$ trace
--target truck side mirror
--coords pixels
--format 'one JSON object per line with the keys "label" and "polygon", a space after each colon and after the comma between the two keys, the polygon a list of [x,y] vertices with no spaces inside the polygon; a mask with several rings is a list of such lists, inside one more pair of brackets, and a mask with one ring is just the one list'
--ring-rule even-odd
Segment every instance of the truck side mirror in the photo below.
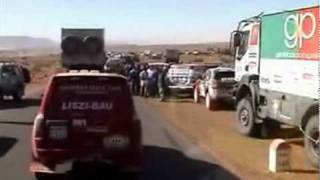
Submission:
{"label": "truck side mirror", "polygon": [[241,39],[242,37],[241,32],[237,31],[234,31],[231,33],[229,46],[231,55],[234,56],[235,56],[237,47],[239,47],[241,44]]}

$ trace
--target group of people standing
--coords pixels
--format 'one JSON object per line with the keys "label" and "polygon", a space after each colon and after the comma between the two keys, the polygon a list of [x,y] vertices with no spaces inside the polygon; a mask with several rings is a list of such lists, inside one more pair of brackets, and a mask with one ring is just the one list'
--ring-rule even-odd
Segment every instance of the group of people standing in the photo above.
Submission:
{"label": "group of people standing", "polygon": [[156,98],[158,97],[160,101],[164,101],[167,93],[168,88],[167,73],[167,67],[153,66],[149,66],[146,64],[144,65],[138,65],[134,66],[129,69],[128,68],[127,74],[128,80],[130,84],[131,90],[134,95],[139,95],[145,97],[151,97]]}

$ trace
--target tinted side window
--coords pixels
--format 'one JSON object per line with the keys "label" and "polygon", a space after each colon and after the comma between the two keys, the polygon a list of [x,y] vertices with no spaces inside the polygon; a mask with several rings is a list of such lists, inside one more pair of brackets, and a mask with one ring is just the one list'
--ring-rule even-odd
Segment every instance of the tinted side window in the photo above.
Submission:
{"label": "tinted side window", "polygon": [[17,75],[19,75],[19,71],[17,67],[15,66],[3,66],[2,69],[2,74]]}
{"label": "tinted side window", "polygon": [[221,80],[221,78],[234,78],[235,74],[233,71],[228,71],[224,72],[220,72],[216,73],[215,78],[217,80]]}

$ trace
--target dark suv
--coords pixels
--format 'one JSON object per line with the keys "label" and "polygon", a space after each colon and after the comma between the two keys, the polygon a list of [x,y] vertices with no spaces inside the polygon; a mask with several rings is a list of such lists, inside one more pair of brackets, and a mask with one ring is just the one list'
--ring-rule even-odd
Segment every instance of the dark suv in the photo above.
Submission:
{"label": "dark suv", "polygon": [[16,100],[21,100],[24,94],[25,90],[25,83],[29,83],[30,81],[30,75],[28,71],[25,67],[23,67],[20,65],[13,62],[5,62],[1,61],[0,64],[0,100],[5,96],[11,96]]}
{"label": "dark suv", "polygon": [[48,174],[65,172],[73,167],[77,163],[94,163],[96,162],[110,165],[122,171],[134,173],[141,171],[142,161],[141,128],[141,124],[135,110],[132,97],[128,88],[126,78],[120,75],[95,72],[78,72],[76,73],[61,73],[53,76],[49,82],[45,91],[41,104],[40,109],[34,121],[34,125],[32,133],[32,163],[30,168],[38,179],[47,178]]}

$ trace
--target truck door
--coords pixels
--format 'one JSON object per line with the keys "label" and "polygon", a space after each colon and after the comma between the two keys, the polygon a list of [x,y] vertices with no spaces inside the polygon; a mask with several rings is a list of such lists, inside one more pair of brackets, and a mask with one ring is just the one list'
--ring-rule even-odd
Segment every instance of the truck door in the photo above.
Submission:
{"label": "truck door", "polygon": [[237,50],[236,57],[235,69],[236,73],[236,81],[240,81],[243,75],[248,74],[258,74],[259,60],[259,39],[260,25],[259,23],[255,23],[245,26],[241,32],[242,32],[242,34],[241,43]]}

